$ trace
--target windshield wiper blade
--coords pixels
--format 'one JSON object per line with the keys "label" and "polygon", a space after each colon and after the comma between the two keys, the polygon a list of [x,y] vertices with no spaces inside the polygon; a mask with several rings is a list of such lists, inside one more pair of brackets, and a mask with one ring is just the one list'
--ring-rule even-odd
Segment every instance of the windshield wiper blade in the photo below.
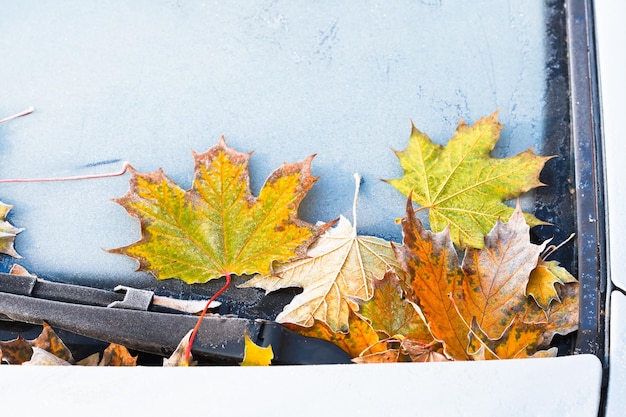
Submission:
{"label": "windshield wiper blade", "polygon": [[[134,291],[128,291],[124,294],[88,287],[45,281],[31,277],[0,274],[0,313],[11,320],[40,325],[44,321],[54,327],[102,341],[118,344],[139,351],[168,357],[176,348],[187,332],[195,326],[198,316],[176,312],[152,311],[153,306],[130,308],[124,303],[126,297]],[[349,355],[332,343],[319,339],[302,336],[275,322],[219,315],[207,315],[203,320],[192,346],[192,353],[195,358],[201,358],[217,364],[239,364],[243,359],[245,342],[244,333],[259,346],[271,345],[274,355],[273,364],[318,364],[351,363]],[[62,292],[69,289],[74,291],[74,295]]]}

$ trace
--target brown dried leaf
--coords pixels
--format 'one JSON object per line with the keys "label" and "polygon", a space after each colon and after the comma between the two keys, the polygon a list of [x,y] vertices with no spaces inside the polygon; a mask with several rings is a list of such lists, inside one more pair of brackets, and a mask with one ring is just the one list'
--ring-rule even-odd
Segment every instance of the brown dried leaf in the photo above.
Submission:
{"label": "brown dried leaf", "polygon": [[443,343],[445,354],[449,357],[458,360],[467,360],[468,327],[456,310],[452,299],[462,299],[461,286],[463,272],[459,265],[459,261],[447,229],[439,233],[433,233],[425,229],[420,220],[415,216],[410,197],[406,205],[407,216],[402,220],[403,240],[403,245],[399,247],[394,247],[396,255],[412,286],[413,291],[410,295],[420,308],[428,324],[431,333],[435,340]]}
{"label": "brown dried leaf", "polygon": [[74,362],[72,354],[62,340],[58,337],[54,331],[48,324],[44,322],[42,332],[36,339],[32,341],[32,346],[46,350],[59,358],[70,363]]}
{"label": "brown dried leaf", "polygon": [[464,274],[463,283],[464,300],[463,305],[468,323],[474,316],[479,326],[492,338],[499,337],[510,324],[518,312],[519,306],[527,303],[526,290],[530,274],[535,267],[545,245],[535,245],[530,242],[529,229],[519,204],[507,223],[498,222],[484,239],[484,249],[467,249],[462,266]]}
{"label": "brown dried leaf", "polygon": [[19,335],[18,338],[8,341],[0,341],[0,351],[2,354],[1,360],[10,364],[15,365],[19,365],[31,359],[33,351],[32,350],[32,343]]}
{"label": "brown dried leaf", "polygon": [[132,356],[126,347],[116,344],[111,343],[103,352],[102,358],[98,364],[98,366],[136,366],[137,362],[137,356]]}
{"label": "brown dried leaf", "polygon": [[372,363],[394,363],[399,362],[400,355],[400,351],[397,349],[389,349],[383,351],[369,354],[357,357],[352,359],[352,362],[359,364]]}

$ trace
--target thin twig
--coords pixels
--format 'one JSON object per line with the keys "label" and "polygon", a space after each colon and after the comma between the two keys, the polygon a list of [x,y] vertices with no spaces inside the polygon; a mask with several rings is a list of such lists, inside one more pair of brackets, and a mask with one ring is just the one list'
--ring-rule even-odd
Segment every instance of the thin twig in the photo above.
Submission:
{"label": "thin twig", "polygon": [[126,173],[130,166],[129,162],[124,162],[123,166],[119,171],[111,173],[95,174],[74,176],[60,177],[45,177],[41,178],[19,179],[0,179],[0,183],[24,183],[47,182],[52,182],[71,181],[93,179],[113,177],[124,175]]}
{"label": "thin twig", "polygon": [[357,232],[357,204],[360,187],[361,180],[362,178],[360,174],[356,173],[354,173],[355,185],[355,192],[353,202],[352,212],[353,216],[353,225],[354,233],[356,236]]}
{"label": "thin twig", "polygon": [[19,113],[8,117],[4,119],[0,120],[0,124],[17,118],[27,115],[33,112],[34,110],[34,106],[33,108],[32,106],[27,109]]}

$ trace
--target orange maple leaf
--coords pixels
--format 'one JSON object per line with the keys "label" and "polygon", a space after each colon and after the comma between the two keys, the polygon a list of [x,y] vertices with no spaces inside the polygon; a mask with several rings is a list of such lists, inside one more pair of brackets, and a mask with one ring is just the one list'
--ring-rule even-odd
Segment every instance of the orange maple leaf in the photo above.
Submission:
{"label": "orange maple leaf", "polygon": [[458,360],[468,360],[467,349],[469,329],[463,319],[458,313],[450,296],[457,298],[462,298],[461,286],[463,274],[447,228],[444,232],[434,233],[425,229],[420,220],[415,216],[410,196],[406,208],[407,215],[402,221],[403,237],[403,245],[394,248],[399,261],[412,285],[411,297],[421,308],[433,337],[444,344],[444,351],[448,356]]}

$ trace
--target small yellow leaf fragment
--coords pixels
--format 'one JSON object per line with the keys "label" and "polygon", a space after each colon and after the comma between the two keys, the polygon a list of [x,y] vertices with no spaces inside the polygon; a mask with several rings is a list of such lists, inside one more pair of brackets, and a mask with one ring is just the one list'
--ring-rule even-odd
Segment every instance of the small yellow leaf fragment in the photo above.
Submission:
{"label": "small yellow leaf fragment", "polygon": [[0,253],[6,254],[16,258],[22,258],[14,249],[14,241],[17,234],[24,230],[23,229],[15,227],[8,222],[6,218],[8,213],[13,206],[0,202]]}
{"label": "small yellow leaf fragment", "polygon": [[565,268],[561,267],[557,261],[547,261],[540,259],[536,267],[532,272],[530,276],[526,291],[528,295],[532,296],[540,307],[547,312],[550,306],[553,301],[561,301],[557,292],[556,284],[564,285],[562,284],[577,282],[576,280]]}
{"label": "small yellow leaf fragment", "polygon": [[271,345],[266,347],[261,347],[255,344],[249,337],[247,333],[244,334],[245,339],[245,343],[244,358],[243,362],[241,362],[240,366],[269,366],[273,358],[273,353]]}

